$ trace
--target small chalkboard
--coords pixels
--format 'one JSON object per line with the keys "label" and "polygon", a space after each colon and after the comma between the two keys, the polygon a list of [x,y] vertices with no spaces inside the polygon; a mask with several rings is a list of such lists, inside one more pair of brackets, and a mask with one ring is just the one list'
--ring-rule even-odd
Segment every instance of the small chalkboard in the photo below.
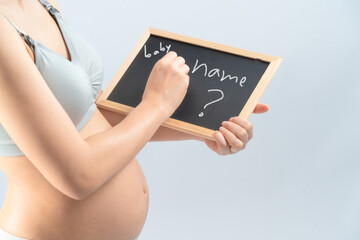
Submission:
{"label": "small chalkboard", "polygon": [[190,68],[190,77],[188,90],[182,102],[172,116],[163,123],[164,126],[205,138],[214,140],[213,133],[220,127],[222,122],[234,116],[239,116],[245,119],[249,117],[276,71],[282,61],[282,58],[248,51],[190,37],[155,29],[149,27],[103,93],[96,102],[98,107],[123,114],[127,114],[140,103],[150,73],[155,63],[169,51],[174,51],[185,59],[186,63]]}

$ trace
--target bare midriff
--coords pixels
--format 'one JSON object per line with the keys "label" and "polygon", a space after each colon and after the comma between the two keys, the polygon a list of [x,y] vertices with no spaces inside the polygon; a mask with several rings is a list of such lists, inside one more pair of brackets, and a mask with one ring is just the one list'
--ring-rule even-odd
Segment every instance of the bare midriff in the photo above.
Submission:
{"label": "bare midriff", "polygon": [[[0,157],[0,169],[6,174],[8,183],[5,201],[0,212],[0,227],[12,234],[23,238],[39,240],[61,240],[65,239],[78,240],[97,240],[101,239],[112,240],[133,240],[140,234],[146,219],[149,201],[148,188],[144,174],[136,158],[132,160],[116,175],[89,196],[82,200],[75,200],[63,194],[48,182],[26,156],[17,157]],[[97,108],[95,113],[85,127],[80,131],[80,135],[84,138],[111,128],[111,126]]]}

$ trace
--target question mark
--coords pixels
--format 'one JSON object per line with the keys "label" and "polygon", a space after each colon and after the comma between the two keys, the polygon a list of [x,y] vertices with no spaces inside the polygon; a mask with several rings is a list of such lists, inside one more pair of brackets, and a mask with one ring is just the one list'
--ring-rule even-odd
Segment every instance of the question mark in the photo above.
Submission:
{"label": "question mark", "polygon": [[[219,89],[209,89],[208,92],[213,91],[217,91],[221,93],[223,95],[218,99],[217,99],[208,103],[204,106],[204,109],[209,105],[219,101],[222,99],[223,99],[224,95],[223,91]],[[204,116],[204,113],[202,112],[197,116],[202,117]]]}

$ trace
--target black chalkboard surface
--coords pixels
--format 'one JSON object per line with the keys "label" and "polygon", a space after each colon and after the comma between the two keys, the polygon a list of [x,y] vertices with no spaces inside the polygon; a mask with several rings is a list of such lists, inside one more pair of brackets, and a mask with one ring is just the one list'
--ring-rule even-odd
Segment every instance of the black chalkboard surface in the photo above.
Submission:
{"label": "black chalkboard surface", "polygon": [[[281,58],[251,52],[184,36],[149,28],[134,50],[113,80],[109,87],[97,101],[98,106],[116,111],[116,104],[125,108],[117,110],[123,113],[128,113],[140,103],[150,73],[155,63],[169,51],[174,51],[185,59],[186,63],[190,68],[189,74],[190,78],[187,94],[178,108],[164,125],[170,127],[207,138],[213,140],[212,133],[220,127],[222,121],[227,120],[231,117],[243,114],[243,118],[248,118],[266,87],[282,60]],[[115,103],[109,107],[108,102]]]}

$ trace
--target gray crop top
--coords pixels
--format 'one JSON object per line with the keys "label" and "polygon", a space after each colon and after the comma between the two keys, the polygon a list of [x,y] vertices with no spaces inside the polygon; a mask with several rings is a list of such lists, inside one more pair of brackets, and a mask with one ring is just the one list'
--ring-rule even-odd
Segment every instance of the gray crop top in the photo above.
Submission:
{"label": "gray crop top", "polygon": [[[92,46],[83,38],[75,32],[67,22],[63,19],[58,10],[45,0],[39,0],[55,20],[58,25],[67,47],[70,54],[71,62],[59,54],[53,51],[31,37],[18,27],[5,16],[15,28],[34,52],[35,62],[36,66],[53,93],[73,122],[79,132],[83,128],[95,112],[96,108],[95,100],[102,87],[104,70],[100,57]],[[0,123],[0,156],[20,156],[24,155],[11,138]]]}

